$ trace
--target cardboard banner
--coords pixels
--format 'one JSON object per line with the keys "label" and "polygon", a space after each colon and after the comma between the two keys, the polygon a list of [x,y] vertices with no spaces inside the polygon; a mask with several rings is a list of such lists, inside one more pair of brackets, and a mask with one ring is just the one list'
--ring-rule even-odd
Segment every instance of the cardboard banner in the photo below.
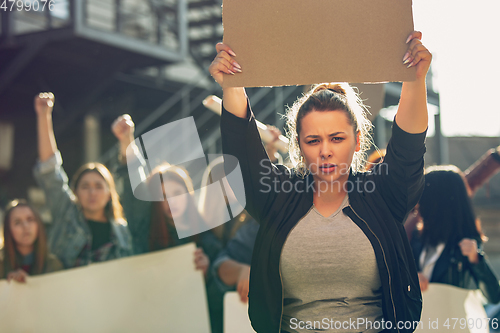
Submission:
{"label": "cardboard banner", "polygon": [[232,333],[236,332],[241,333],[255,333],[251,325],[250,320],[248,316],[248,303],[241,302],[240,295],[236,292],[226,292],[224,296],[224,333]]}
{"label": "cardboard banner", "polygon": [[195,271],[193,260],[195,247],[193,243],[171,249],[144,255],[136,256],[40,276],[29,278],[26,284],[22,284],[0,280],[0,332],[46,333],[86,332],[157,332],[210,333],[204,280],[201,271]]}
{"label": "cardboard banner", "polygon": [[459,332],[482,333],[488,333],[490,320],[487,316],[478,294],[480,290],[470,290],[456,287],[451,285],[434,283],[430,283],[428,289],[423,294],[423,309],[421,319],[421,324],[416,331],[420,333],[431,332]]}
{"label": "cardboard banner", "polygon": [[406,39],[413,30],[412,0],[359,0],[353,1],[331,0],[314,0],[310,1],[296,0],[223,0],[224,43],[231,47],[236,54],[235,60],[242,66],[243,73],[224,77],[224,85],[230,87],[242,86],[246,87],[265,86],[302,85],[324,82],[353,82],[357,83],[370,82],[407,81],[415,80],[415,68],[407,69],[403,62],[403,57],[407,49]]}

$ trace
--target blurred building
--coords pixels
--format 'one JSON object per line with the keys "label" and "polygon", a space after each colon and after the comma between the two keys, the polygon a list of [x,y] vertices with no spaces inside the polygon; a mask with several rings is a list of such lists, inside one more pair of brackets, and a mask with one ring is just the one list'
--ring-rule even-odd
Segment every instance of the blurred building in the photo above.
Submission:
{"label": "blurred building", "polygon": [[[220,152],[221,146],[218,127],[219,117],[202,106],[202,100],[210,94],[222,94],[219,88],[208,74],[208,66],[215,55],[215,44],[223,39],[221,0],[26,0],[15,2],[14,7],[0,11],[0,127],[1,131],[0,164],[0,200],[3,204],[8,197],[25,197],[29,187],[35,185],[30,173],[37,156],[35,116],[33,109],[33,97],[42,90],[55,93],[54,126],[58,145],[63,155],[65,168],[70,176],[84,162],[98,159],[106,163],[114,157],[113,147],[116,141],[109,130],[113,119],[124,113],[129,113],[135,121],[137,135],[166,123],[189,116],[195,118],[205,150],[212,153]],[[301,91],[300,87],[273,90],[267,88],[250,90],[249,94],[256,105],[282,105],[294,100]]]}

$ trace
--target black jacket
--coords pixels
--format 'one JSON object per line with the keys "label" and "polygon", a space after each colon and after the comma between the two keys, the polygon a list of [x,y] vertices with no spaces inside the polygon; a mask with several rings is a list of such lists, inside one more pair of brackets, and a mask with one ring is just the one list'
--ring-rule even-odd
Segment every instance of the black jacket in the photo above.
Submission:
{"label": "black jacket", "polygon": [[[373,246],[381,279],[383,294],[382,298],[384,319],[392,322],[394,332],[413,332],[413,329],[396,329],[396,322],[420,321],[422,302],[416,267],[407,237],[402,224],[408,213],[418,201],[423,190],[423,163],[425,133],[417,134],[406,133],[394,124],[392,138],[388,145],[385,163],[377,166],[369,173],[350,174],[349,182],[355,189],[349,192],[350,205],[343,210],[363,231]],[[303,179],[292,173],[284,166],[271,164],[261,143],[253,114],[248,106],[247,119],[239,118],[223,109],[221,120],[222,143],[224,154],[236,155],[243,175],[246,199],[246,209],[261,225],[256,239],[251,266],[249,298],[249,315],[253,328],[259,333],[280,333],[284,292],[281,281],[280,260],[282,248],[290,231],[313,206],[313,179],[311,175]],[[226,175],[236,167],[225,163]]]}
{"label": "black jacket", "polygon": [[[498,279],[492,269],[491,266],[482,249],[479,250],[479,260],[477,264],[471,264],[467,257],[463,256],[458,244],[447,244],[437,261],[434,268],[429,282],[448,284],[463,288],[469,288],[473,285],[473,281],[490,303],[500,303],[500,287]],[[424,247],[417,230],[415,230],[412,236],[411,244],[418,270],[421,271],[419,259]]]}

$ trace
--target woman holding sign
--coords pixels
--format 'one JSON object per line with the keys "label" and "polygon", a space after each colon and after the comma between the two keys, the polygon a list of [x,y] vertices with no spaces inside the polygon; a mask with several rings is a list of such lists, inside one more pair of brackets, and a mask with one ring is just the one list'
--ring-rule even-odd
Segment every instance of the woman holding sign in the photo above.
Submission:
{"label": "woman holding sign", "polygon": [[[248,212],[261,224],[252,256],[249,297],[249,315],[256,332],[308,332],[312,331],[387,332],[413,332],[412,322],[420,319],[422,303],[416,267],[402,224],[408,213],[418,201],[423,189],[423,167],[424,143],[427,126],[426,76],[432,56],[420,41],[422,33],[414,32],[407,39],[408,49],[401,61],[409,67],[416,67],[416,81],[403,83],[399,107],[393,126],[393,136],[388,145],[385,161],[367,173],[361,172],[365,152],[370,142],[368,132],[371,126],[365,115],[364,107],[348,84],[319,84],[297,101],[288,112],[288,132],[290,139],[290,156],[295,168],[289,170],[283,166],[271,164],[261,144],[253,115],[244,88],[223,88],[223,109],[221,124],[224,153],[237,156],[243,174]],[[226,44],[217,44],[218,53],[210,68],[211,75],[222,86],[226,74],[237,75],[242,69],[233,58],[235,54]]]}

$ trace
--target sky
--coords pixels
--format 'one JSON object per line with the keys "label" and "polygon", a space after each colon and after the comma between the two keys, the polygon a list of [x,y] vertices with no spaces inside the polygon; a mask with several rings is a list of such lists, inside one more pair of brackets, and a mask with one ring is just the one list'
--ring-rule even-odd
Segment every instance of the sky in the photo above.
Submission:
{"label": "sky", "polygon": [[440,94],[440,104],[442,131],[445,136],[500,136],[500,105],[496,100],[500,95],[500,46],[500,0],[477,0],[473,1],[455,0],[413,0],[413,12],[415,29],[423,32],[422,42],[433,54],[434,89]]}

